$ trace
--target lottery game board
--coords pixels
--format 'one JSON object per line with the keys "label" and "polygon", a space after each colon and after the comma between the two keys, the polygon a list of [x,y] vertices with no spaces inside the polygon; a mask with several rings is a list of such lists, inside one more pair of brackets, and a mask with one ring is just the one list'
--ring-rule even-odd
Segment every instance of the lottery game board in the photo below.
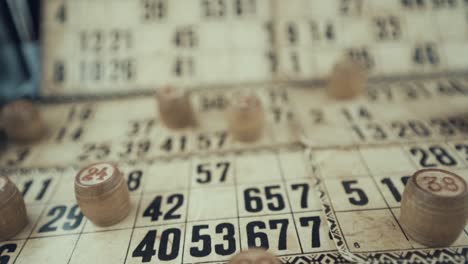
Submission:
{"label": "lottery game board", "polygon": [[[39,104],[48,132],[39,142],[28,144],[3,142],[0,160],[1,169],[18,187],[26,202],[29,224],[20,234],[8,241],[0,242],[0,263],[226,263],[234,254],[252,247],[265,247],[285,263],[466,263],[468,258],[468,228],[449,248],[428,248],[413,241],[402,229],[399,220],[401,196],[408,177],[420,168],[443,168],[468,178],[468,2],[460,0],[412,0],[390,1],[350,0],[321,1],[303,0],[286,1],[274,0],[140,0],[45,0],[43,11],[43,77]],[[131,195],[131,213],[121,223],[105,228],[97,227],[84,217],[75,200],[73,178],[82,167],[98,161],[114,161],[124,174]],[[254,90],[264,106],[266,126],[264,136],[253,144],[234,141],[227,128],[225,111],[232,94],[239,90]],[[198,121],[198,127],[175,131],[164,127],[158,115],[154,89],[166,85],[180,86],[189,91]],[[333,64],[343,55],[359,60],[366,65],[369,79],[365,92],[356,99],[340,101],[327,97],[326,78]]]}

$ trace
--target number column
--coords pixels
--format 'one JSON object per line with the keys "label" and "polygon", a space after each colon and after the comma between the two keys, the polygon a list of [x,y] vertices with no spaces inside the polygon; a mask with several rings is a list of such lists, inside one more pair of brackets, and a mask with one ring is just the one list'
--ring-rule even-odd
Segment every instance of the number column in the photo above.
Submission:
{"label": "number column", "polygon": [[267,132],[271,131],[271,135],[274,141],[274,144],[286,144],[295,142],[297,137],[293,122],[297,122],[296,116],[290,97],[289,90],[285,87],[275,87],[274,89],[270,89],[266,92],[268,100],[267,99],[265,107],[267,115],[265,122],[266,121],[268,125],[266,130]]}
{"label": "number column", "polygon": [[[396,249],[411,249],[412,247],[397,222],[397,217],[391,209],[379,188],[383,188],[386,183],[388,188],[396,188],[385,181],[380,182],[371,175],[359,151],[355,149],[348,150],[334,150],[318,151],[314,156],[320,168],[320,174],[324,183],[324,190],[329,199],[329,205],[335,213],[327,216],[339,224],[339,228],[331,231],[340,233],[347,248],[351,253]],[[381,234],[386,234],[384,239]],[[378,187],[378,183],[383,185]]]}
{"label": "number column", "polygon": [[224,1],[228,4],[229,12],[228,21],[230,29],[230,33],[228,38],[231,68],[229,74],[229,79],[231,83],[260,82],[271,81],[278,68],[278,60],[275,53],[275,41],[274,32],[271,31],[274,17],[272,6],[274,1],[248,0],[238,0],[234,1]]}
{"label": "number column", "polygon": [[[120,1],[110,4],[110,1],[102,1],[98,3],[92,3],[88,1],[70,2],[59,0],[47,1],[46,12],[46,26],[44,58],[44,69],[43,94],[47,95],[54,94],[80,94],[87,93],[94,94],[98,89],[100,93],[109,93],[124,89],[124,87],[134,83],[137,77],[137,62],[135,58],[135,48],[134,27],[137,22],[134,15],[129,17],[128,13],[135,13],[135,4],[128,1]],[[86,19],[75,19],[85,17]]]}
{"label": "number column", "polygon": [[29,223],[25,230],[23,230],[26,241],[16,261],[17,263],[39,262],[46,261],[63,262],[69,260],[75,245],[85,224],[85,220],[78,206],[74,201],[58,195],[57,190],[63,180],[70,171],[60,171],[53,169],[47,169],[41,170],[34,169],[12,177],[17,183],[18,187],[24,196],[27,207]]}
{"label": "number column", "polygon": [[409,62],[410,66],[410,73],[426,73],[447,70],[446,57],[444,53],[441,49],[441,45],[444,41],[444,39],[439,38],[438,26],[434,18],[437,12],[433,10],[430,2],[421,4],[416,1],[407,1],[408,3],[402,2],[402,6],[403,10],[402,15],[405,17],[408,34],[406,57],[406,62]]}
{"label": "number column", "polygon": [[208,261],[225,261],[231,258],[231,256],[240,250],[239,235],[239,227],[237,217],[237,204],[235,188],[235,161],[233,155],[220,155],[212,156],[211,155],[204,157],[197,157],[193,158],[191,171],[191,181],[190,200],[188,204],[187,222],[187,230],[185,238],[185,245],[183,255],[183,262],[188,263]]}
{"label": "number column", "polygon": [[[17,235],[9,241],[0,242],[0,263],[13,263],[28,242],[27,239],[30,237],[33,230],[53,194],[59,181],[61,176],[61,172],[54,170],[46,170],[42,171],[34,170],[25,170],[12,173],[9,174],[9,178],[14,182],[22,194],[25,201],[28,217],[28,225]],[[27,245],[26,250],[30,249],[32,245]]]}
{"label": "number column", "polygon": [[319,77],[318,73],[317,54],[320,54],[315,47],[320,46],[321,43],[328,42],[329,38],[333,38],[334,28],[323,15],[314,20],[310,19],[309,13],[312,9],[310,1],[291,1],[287,2],[281,1],[274,1],[272,8],[273,23],[269,32],[274,38],[275,53],[268,54],[270,62],[272,66],[277,65],[276,68],[272,68],[275,79],[287,80],[292,79],[297,79],[301,80],[315,78]]}
{"label": "number column", "polygon": [[42,76],[43,76],[41,86],[45,88],[41,92],[44,94],[52,94],[63,90],[67,81],[69,73],[66,64],[65,50],[71,45],[70,38],[66,39],[65,37],[66,28],[69,23],[69,13],[68,11],[70,3],[68,3],[64,0],[50,0],[44,4],[43,28],[47,28],[47,32],[46,36],[43,40],[42,45],[44,47],[42,51],[44,56],[44,64]]}
{"label": "number column", "polygon": [[370,34],[370,40],[373,45],[374,55],[379,65],[376,65],[380,75],[407,75],[412,69],[412,63],[407,55],[404,60],[401,58],[402,54],[410,54],[411,47],[409,39],[410,34],[408,34],[407,25],[406,13],[402,11],[401,3],[397,1],[391,2],[373,2],[368,2],[370,11],[365,19],[367,23],[366,28]]}
{"label": "number column", "polygon": [[316,192],[315,180],[312,176],[311,172],[311,168],[307,166],[309,163],[301,149],[294,150],[280,151],[277,156],[281,167],[281,174],[287,190],[287,195],[291,206],[291,210],[295,223],[301,247],[302,253],[327,252],[333,252],[337,250],[330,233],[325,215],[322,209],[321,203]]}
{"label": "number column", "polygon": [[268,249],[275,255],[298,254],[302,253],[301,246],[298,238],[296,224],[291,213],[291,207],[276,155],[274,152],[263,152],[254,154],[246,153],[236,158],[236,173],[239,217],[241,246],[243,250],[252,247],[260,247]]}
{"label": "number column", "polygon": [[[166,261],[173,263],[181,263],[184,249],[184,244],[185,228],[187,220],[187,206],[189,199],[189,180],[190,160],[184,159],[175,159],[168,161],[159,161],[149,165],[145,171],[145,183],[142,187],[142,195],[139,204],[133,232],[131,237],[129,249],[125,263],[133,263]],[[130,191],[137,182],[140,172],[134,171],[128,175]]]}

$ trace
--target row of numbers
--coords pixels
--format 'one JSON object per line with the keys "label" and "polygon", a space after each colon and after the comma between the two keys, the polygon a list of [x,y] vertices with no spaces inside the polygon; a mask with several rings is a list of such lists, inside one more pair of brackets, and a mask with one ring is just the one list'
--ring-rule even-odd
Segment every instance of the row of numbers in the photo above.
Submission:
{"label": "row of numbers", "polygon": [[[256,15],[257,5],[256,0],[237,0],[233,1],[221,0],[200,0],[199,3],[200,3],[201,17],[208,19],[218,19],[223,18],[231,14],[238,17],[247,16],[252,16]],[[147,23],[152,22],[157,22],[167,18],[170,8],[170,1],[166,0],[140,0],[141,14],[142,21]]]}
{"label": "row of numbers", "polygon": [[354,124],[351,127],[356,136],[361,142],[372,141],[404,140],[413,139],[419,139],[424,140],[436,138],[447,138],[466,135],[468,131],[468,122],[465,117],[454,117],[445,119],[437,118],[432,119],[427,122],[418,120],[396,121],[385,123],[380,123],[368,122],[362,125]]}
{"label": "row of numbers", "polygon": [[[289,198],[281,185],[268,185],[261,187],[245,187],[241,189],[241,198],[239,202],[240,216],[245,216],[272,213],[282,213],[290,211],[289,206],[291,206],[293,211],[299,212],[308,211],[320,210],[315,204],[312,192],[308,183],[293,183],[288,186]],[[146,195],[142,202],[140,217],[141,219],[137,222],[145,225],[167,222],[183,222],[185,218],[186,201],[184,192],[156,194],[154,196]],[[227,211],[233,213],[229,215],[238,214],[234,212],[236,204],[231,204],[231,200],[225,202],[229,205]],[[216,212],[212,212],[212,216],[204,216],[204,219],[217,219]],[[232,197],[234,193],[230,194],[226,192],[225,197]]]}
{"label": "row of numbers", "polygon": [[[33,175],[35,174],[27,175],[27,174],[20,176],[16,177],[12,177],[16,184],[24,199],[27,204],[43,203],[46,202],[51,195],[55,187],[59,183],[58,177],[60,176],[46,175],[53,172],[46,172],[39,175]],[[132,192],[138,191],[141,186],[141,183],[143,179],[143,171],[139,169],[133,169],[123,175],[126,177],[129,191]]]}
{"label": "row of numbers", "polygon": [[370,86],[367,92],[367,98],[372,102],[393,102],[410,101],[423,100],[432,98],[468,96],[468,86],[458,79],[447,79],[445,80],[439,80],[431,85],[429,83],[416,81],[413,82],[384,85]]}
{"label": "row of numbers", "polygon": [[[307,60],[306,56],[300,56],[300,52],[296,50],[291,50],[281,54],[281,58],[275,51],[269,51],[265,53],[265,58],[268,63],[271,74],[278,73],[280,69],[287,70],[294,73],[302,73],[303,69],[300,67],[305,63],[301,60]],[[438,49],[436,44],[432,42],[424,42],[422,43],[418,43],[413,46],[410,54],[407,58],[409,63],[416,67],[439,67],[441,60]],[[376,69],[377,64],[375,56],[367,46],[361,46],[359,47],[351,47],[344,50],[344,55],[352,59],[360,62],[370,71]]]}
{"label": "row of numbers", "polygon": [[103,160],[114,156],[118,159],[140,158],[149,156],[153,149],[157,149],[153,151],[169,154],[185,153],[194,149],[197,151],[202,151],[222,149],[226,146],[227,137],[227,133],[222,131],[205,134],[201,134],[190,137],[186,135],[174,136],[168,136],[157,142],[154,140],[146,138],[125,141],[120,144],[102,143],[86,143],[83,145],[81,153],[77,157],[77,161]]}
{"label": "row of numbers", "polygon": [[[303,239],[308,241],[300,241],[309,246],[303,250],[312,251],[323,246],[324,240],[331,240],[329,236],[323,234],[321,230],[322,218],[318,215],[311,214],[299,216],[294,220],[289,217],[285,218],[279,217],[266,220],[246,220],[241,223],[242,229],[242,236],[246,237],[245,241],[240,241],[239,234],[239,228],[236,223],[231,220],[202,223],[195,223],[187,226],[191,231],[185,230],[189,235],[186,239],[184,256],[196,260],[200,260],[204,258],[216,256],[218,260],[232,255],[240,250],[240,244],[242,244],[242,248],[259,247],[271,250],[278,253],[290,251],[292,248],[297,246],[298,241],[294,233],[295,225],[305,233]],[[141,240],[137,240],[131,252],[131,256],[138,259],[142,262],[152,262],[154,258],[164,261],[173,260],[182,255],[181,248],[182,250],[183,229],[176,227],[167,228],[160,227],[158,228],[151,228],[143,233]]]}
{"label": "row of numbers", "polygon": [[[329,192],[332,192],[331,199],[336,210],[339,211],[377,209],[385,208],[387,204],[389,207],[399,207],[401,201],[404,188],[410,176],[414,173],[414,169],[406,166],[405,170],[397,169],[394,171],[407,171],[400,173],[394,173],[377,172],[371,177],[364,177],[347,175],[347,180],[329,179],[325,179],[325,183]],[[456,169],[466,169],[468,158],[468,144],[461,142],[445,144],[438,143],[419,145],[411,145],[403,147],[404,151],[400,153],[406,155],[414,164],[416,168],[447,168],[451,170]]]}
{"label": "row of numbers", "polygon": [[[259,220],[245,219],[240,222],[241,229],[235,219],[193,223],[187,224],[185,228],[180,226],[167,226],[143,228],[136,228],[134,237],[131,243],[128,258],[135,258],[142,262],[151,262],[155,259],[164,261],[173,260],[182,256],[189,257],[200,260],[207,258],[225,259],[238,252],[240,248],[259,247],[271,250],[277,254],[311,252],[318,250],[333,250],[333,243],[322,216],[318,214],[302,214],[293,218],[285,215]],[[60,230],[77,233],[83,225],[84,217],[77,205],[68,206],[64,205],[58,205],[52,207],[47,214],[51,219],[39,227],[39,233],[51,233]],[[10,263],[12,253],[20,248],[16,242],[0,244],[0,257],[1,263]],[[183,247],[184,232],[188,233]],[[300,230],[301,235],[297,237],[296,228]],[[240,231],[245,240],[240,241]],[[181,252],[183,248],[185,252]]]}

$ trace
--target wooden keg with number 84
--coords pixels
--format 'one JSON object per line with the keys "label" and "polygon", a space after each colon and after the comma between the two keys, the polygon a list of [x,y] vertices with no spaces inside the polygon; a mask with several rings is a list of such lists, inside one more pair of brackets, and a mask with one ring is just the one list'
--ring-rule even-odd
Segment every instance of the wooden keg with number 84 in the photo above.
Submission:
{"label": "wooden keg with number 84", "polygon": [[119,222],[127,216],[130,210],[129,192],[126,182],[118,168],[112,163],[102,162],[93,164],[83,169],[76,175],[75,182],[75,195],[81,210],[86,217],[95,224],[99,226],[108,226]]}

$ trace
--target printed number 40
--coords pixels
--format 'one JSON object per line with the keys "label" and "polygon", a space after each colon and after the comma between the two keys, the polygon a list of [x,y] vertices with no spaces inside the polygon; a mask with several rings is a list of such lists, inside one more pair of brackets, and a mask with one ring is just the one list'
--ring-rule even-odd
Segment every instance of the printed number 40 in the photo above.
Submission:
{"label": "printed number 40", "polygon": [[[163,231],[160,236],[157,236],[157,230],[151,230],[147,232],[143,239],[138,245],[132,253],[132,257],[141,257],[143,262],[150,262],[157,253],[159,260],[165,261],[174,260],[179,254],[181,235],[181,229],[172,228]],[[156,251],[155,246],[156,240],[159,240],[159,244],[158,251]]]}

